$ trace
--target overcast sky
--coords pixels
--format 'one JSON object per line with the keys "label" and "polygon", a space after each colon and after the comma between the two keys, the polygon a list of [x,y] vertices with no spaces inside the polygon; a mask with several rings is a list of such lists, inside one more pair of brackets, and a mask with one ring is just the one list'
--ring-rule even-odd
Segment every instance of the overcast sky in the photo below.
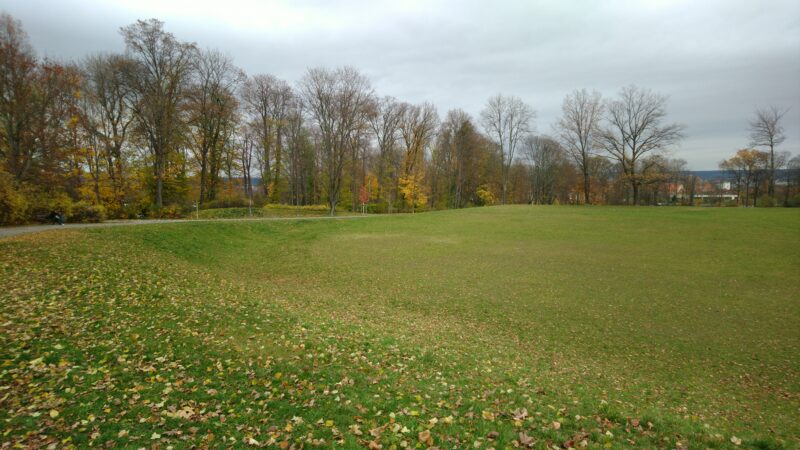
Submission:
{"label": "overcast sky", "polygon": [[353,65],[369,76],[377,93],[412,102],[433,101],[442,117],[451,108],[462,108],[476,117],[488,97],[497,93],[519,96],[537,111],[536,131],[550,134],[565,95],[577,88],[598,89],[605,97],[615,96],[621,86],[635,84],[669,96],[668,120],[685,124],[687,137],[671,154],[687,160],[692,170],[716,169],[718,162],[749,143],[748,123],[757,107],[772,105],[790,109],[783,122],[788,140],[779,148],[800,155],[800,0],[610,1],[388,1],[356,1],[160,0],[3,0],[0,9],[21,20],[38,54],[60,60],[77,59],[91,53],[124,50],[118,28],[144,18],[158,18],[180,39],[229,53],[248,74],[270,73],[295,83],[308,67]]}

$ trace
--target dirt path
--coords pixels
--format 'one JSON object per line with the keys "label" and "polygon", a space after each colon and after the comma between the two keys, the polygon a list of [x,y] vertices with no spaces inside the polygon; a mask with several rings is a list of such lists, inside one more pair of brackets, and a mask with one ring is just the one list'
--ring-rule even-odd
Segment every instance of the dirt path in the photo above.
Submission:
{"label": "dirt path", "polygon": [[337,216],[335,217],[325,216],[319,217],[290,217],[268,218],[213,219],[204,219],[200,220],[182,219],[127,220],[121,221],[111,221],[91,224],[87,223],[66,224],[62,226],[56,225],[34,225],[11,227],[0,227],[0,239],[25,234],[44,232],[54,230],[118,226],[128,226],[153,224],[174,223],[211,222],[246,221],[281,221],[304,220],[340,220],[366,218],[372,216]]}

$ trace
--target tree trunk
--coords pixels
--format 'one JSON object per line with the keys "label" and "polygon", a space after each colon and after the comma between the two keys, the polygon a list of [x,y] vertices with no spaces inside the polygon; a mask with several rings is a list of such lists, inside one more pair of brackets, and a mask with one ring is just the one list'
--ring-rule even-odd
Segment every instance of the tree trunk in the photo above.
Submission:
{"label": "tree trunk", "polygon": [[770,147],[770,168],[768,188],[768,193],[769,197],[774,198],[775,190],[775,177],[774,154],[774,146],[771,142]]}
{"label": "tree trunk", "polygon": [[586,205],[590,205],[591,204],[590,195],[590,178],[587,170],[584,169],[584,200]]}
{"label": "tree trunk", "polygon": [[199,201],[198,199],[199,204],[203,203],[206,197],[206,191],[207,165],[204,157],[201,162],[200,185]]}
{"label": "tree trunk", "polygon": [[163,174],[164,158],[160,151],[156,157],[155,171],[156,179],[156,208],[161,209],[163,205]]}
{"label": "tree trunk", "polygon": [[278,191],[277,187],[280,179],[281,163],[282,152],[281,135],[282,133],[280,127],[276,130],[275,153],[275,157],[274,174],[272,178],[274,180],[274,184],[271,196],[271,200],[273,203],[277,203],[281,200],[278,197]]}

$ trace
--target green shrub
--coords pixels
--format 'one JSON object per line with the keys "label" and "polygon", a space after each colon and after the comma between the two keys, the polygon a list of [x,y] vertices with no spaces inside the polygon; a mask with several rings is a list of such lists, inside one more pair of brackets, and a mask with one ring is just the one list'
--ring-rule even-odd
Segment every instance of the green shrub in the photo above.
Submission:
{"label": "green shrub", "polygon": [[6,225],[24,223],[29,217],[29,205],[25,196],[15,187],[12,176],[5,172],[0,172],[0,224]]}
{"label": "green shrub", "polygon": [[205,209],[230,208],[237,207],[247,207],[249,203],[248,199],[242,196],[238,196],[236,197],[225,197],[219,198],[209,201],[204,202],[201,206]]}
{"label": "green shrub", "polygon": [[722,206],[727,207],[735,207],[739,206],[738,202],[735,200],[725,200],[722,204]]}
{"label": "green shrub", "polygon": [[186,212],[182,206],[175,203],[173,203],[163,207],[155,212],[155,217],[166,219],[179,219],[184,217]]}
{"label": "green shrub", "polygon": [[266,209],[281,210],[306,211],[310,211],[325,212],[329,211],[328,205],[304,205],[300,206],[281,204],[267,204],[262,208]]}
{"label": "green shrub", "polygon": [[93,223],[98,223],[104,221],[106,218],[106,209],[102,206],[83,201],[72,204],[69,214],[67,214],[67,221],[70,222]]}
{"label": "green shrub", "polygon": [[762,195],[757,199],[757,203],[756,203],[758,207],[773,207],[777,206],[777,201],[773,198],[767,195]]}
{"label": "green shrub", "polygon": [[380,214],[384,214],[388,212],[388,203],[384,201],[373,203],[368,204],[368,212],[373,213]]}
{"label": "green shrub", "polygon": [[793,207],[800,207],[800,192],[789,198],[788,202],[788,206]]}

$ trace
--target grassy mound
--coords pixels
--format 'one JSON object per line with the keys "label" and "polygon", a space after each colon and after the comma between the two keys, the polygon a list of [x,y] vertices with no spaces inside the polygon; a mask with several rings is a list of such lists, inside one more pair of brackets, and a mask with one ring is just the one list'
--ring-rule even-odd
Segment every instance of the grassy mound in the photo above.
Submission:
{"label": "grassy mound", "polygon": [[56,231],[0,241],[1,411],[3,441],[31,446],[154,446],[329,446],[337,443],[346,448],[504,447],[797,447],[800,443],[797,415],[800,390],[800,252],[800,212],[791,210],[523,207],[498,207],[350,221],[204,222]]}
{"label": "grassy mound", "polygon": [[[234,219],[247,218],[292,217],[317,217],[330,215],[327,207],[320,207],[315,205],[312,207],[298,207],[286,205],[268,205],[262,208],[255,207],[251,208],[244,207],[226,208],[220,208],[200,210],[197,215],[201,219]],[[193,212],[189,218],[195,218],[196,216]]]}

